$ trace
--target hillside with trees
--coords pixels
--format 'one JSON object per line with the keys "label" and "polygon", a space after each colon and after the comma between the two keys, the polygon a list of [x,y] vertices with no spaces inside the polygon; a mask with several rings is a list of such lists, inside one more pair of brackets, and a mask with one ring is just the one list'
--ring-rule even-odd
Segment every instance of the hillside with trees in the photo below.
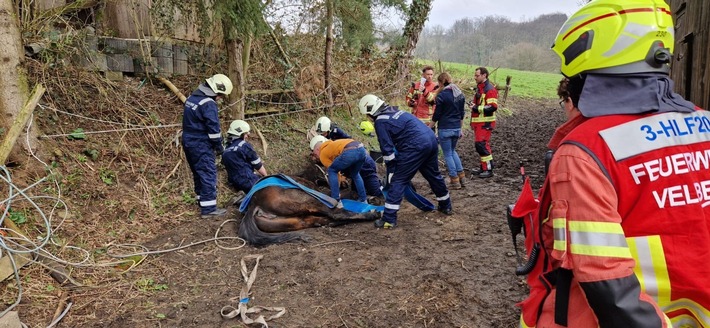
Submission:
{"label": "hillside with trees", "polygon": [[540,16],[532,20],[521,22],[513,22],[509,18],[500,16],[488,16],[480,18],[468,18],[457,20],[451,27],[446,28],[439,25],[424,29],[421,36],[415,53],[417,57],[433,60],[499,67],[504,67],[532,71],[555,72],[559,67],[559,58],[549,49],[560,27],[567,19],[566,14],[554,13]]}

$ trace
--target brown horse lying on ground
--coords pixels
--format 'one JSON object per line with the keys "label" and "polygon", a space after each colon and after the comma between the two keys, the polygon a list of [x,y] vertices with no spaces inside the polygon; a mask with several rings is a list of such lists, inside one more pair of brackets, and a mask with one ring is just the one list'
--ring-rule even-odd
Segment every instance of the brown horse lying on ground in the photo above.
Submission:
{"label": "brown horse lying on ground", "polygon": [[307,240],[307,237],[300,233],[293,232],[301,229],[324,226],[335,226],[343,224],[376,220],[382,215],[378,212],[357,213],[338,208],[331,208],[302,189],[285,188],[277,186],[267,186],[253,193],[239,227],[238,235],[249,243],[258,246],[276,243],[282,243],[297,240]]}

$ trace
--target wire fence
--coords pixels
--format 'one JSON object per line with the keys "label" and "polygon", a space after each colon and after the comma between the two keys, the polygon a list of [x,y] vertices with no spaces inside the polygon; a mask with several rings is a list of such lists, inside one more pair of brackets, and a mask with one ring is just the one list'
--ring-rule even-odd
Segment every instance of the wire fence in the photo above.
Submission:
{"label": "wire fence", "polygon": [[[123,127],[121,128],[91,131],[82,131],[81,133],[85,135],[98,134],[105,134],[121,132],[138,131],[157,129],[178,128],[183,125],[180,123],[175,123],[152,125],[141,125],[124,122],[119,122],[96,118],[69,112],[53,107],[41,104],[37,104],[40,108],[84,120]],[[245,118],[246,121],[255,121],[279,116],[292,115],[298,113],[307,112],[326,109],[332,107],[328,105],[324,105],[294,110],[288,110],[292,106],[305,104],[309,101],[289,102],[274,102],[262,100],[250,97],[243,97],[225,106],[225,108],[229,108],[243,101],[248,100],[253,102],[281,107],[281,111],[274,113]],[[401,78],[388,84],[379,90],[380,93],[391,97],[401,95],[405,91],[396,89],[405,78]],[[39,137],[43,138],[49,138],[66,137],[76,135],[76,133],[64,133],[60,134],[46,134]],[[334,103],[333,106],[337,107],[347,105],[347,101]],[[313,98],[320,98],[328,91],[324,90],[318,94]],[[227,125],[230,122],[220,122]]]}

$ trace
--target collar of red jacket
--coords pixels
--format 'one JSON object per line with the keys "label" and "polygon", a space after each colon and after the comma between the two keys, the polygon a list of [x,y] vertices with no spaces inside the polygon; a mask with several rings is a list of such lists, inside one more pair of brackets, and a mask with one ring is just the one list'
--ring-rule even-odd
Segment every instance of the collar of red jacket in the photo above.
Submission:
{"label": "collar of red jacket", "polygon": [[575,128],[580,125],[588,119],[578,112],[576,116],[570,119],[556,129],[551,139],[548,143],[548,148],[553,150],[557,149],[564,138]]}

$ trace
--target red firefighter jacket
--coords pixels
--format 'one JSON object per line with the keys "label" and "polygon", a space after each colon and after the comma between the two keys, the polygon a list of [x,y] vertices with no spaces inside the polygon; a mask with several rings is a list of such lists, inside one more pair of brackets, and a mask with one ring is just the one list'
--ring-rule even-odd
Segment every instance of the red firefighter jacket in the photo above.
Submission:
{"label": "red firefighter jacket", "polygon": [[407,103],[412,110],[413,115],[425,123],[430,122],[435,109],[435,102],[436,94],[434,91],[438,85],[437,83],[427,81],[424,85],[424,92],[420,91],[421,82],[416,82],[409,90],[406,97]]}
{"label": "red firefighter jacket", "polygon": [[710,270],[710,138],[710,111],[698,111],[684,114],[674,112],[642,116],[630,115],[603,116],[586,120],[568,134],[555,154],[540,197],[540,210],[526,213],[526,245],[529,255],[536,244],[541,247],[539,259],[528,277],[530,296],[520,304],[522,311],[520,327],[560,327],[559,322],[571,327],[710,327],[710,285],[706,280]]}
{"label": "red firefighter jacket", "polygon": [[496,119],[495,112],[498,108],[498,92],[494,85],[488,80],[478,84],[477,87],[473,102],[471,119],[470,123],[478,123],[495,122]]}

